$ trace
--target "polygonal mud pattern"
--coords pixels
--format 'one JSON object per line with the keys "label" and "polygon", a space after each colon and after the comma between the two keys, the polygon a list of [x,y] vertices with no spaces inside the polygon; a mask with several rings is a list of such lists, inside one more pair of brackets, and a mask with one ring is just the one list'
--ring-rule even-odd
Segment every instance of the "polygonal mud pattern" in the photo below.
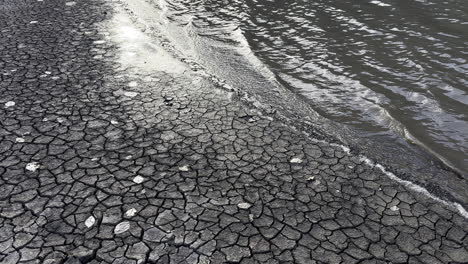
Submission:
{"label": "polygonal mud pattern", "polygon": [[[277,122],[248,110],[226,92],[216,89],[210,81],[192,72],[178,75],[156,72],[148,77],[129,74],[133,69],[122,69],[115,61],[115,47],[99,33],[96,24],[113,16],[111,2],[87,0],[65,5],[66,1],[51,0],[43,2],[27,1],[3,1],[0,5],[0,106],[0,263],[222,263],[226,262],[259,263],[460,263],[468,261],[468,222],[455,212],[406,189],[390,180],[378,170],[363,164],[359,159],[330,144],[315,141]],[[26,165],[37,162],[37,170],[27,170]],[[127,86],[130,81],[137,81],[138,85]],[[130,97],[123,90],[132,92]]]}

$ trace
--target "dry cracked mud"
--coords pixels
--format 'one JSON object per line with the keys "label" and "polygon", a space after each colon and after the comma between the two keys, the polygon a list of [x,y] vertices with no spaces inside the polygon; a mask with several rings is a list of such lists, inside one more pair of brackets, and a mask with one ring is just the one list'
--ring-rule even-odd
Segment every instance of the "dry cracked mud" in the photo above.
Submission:
{"label": "dry cracked mud", "polygon": [[0,263],[18,263],[316,263],[468,263],[468,222],[459,212],[443,203],[409,189],[388,177],[382,171],[336,145],[314,139],[244,105],[231,92],[216,88],[211,79],[187,68],[182,72],[163,70],[142,70],[143,65],[122,63],[119,43],[113,40],[111,28],[105,28],[119,12],[116,1],[96,0],[67,1],[53,0],[36,1],[2,0],[0,7]]}

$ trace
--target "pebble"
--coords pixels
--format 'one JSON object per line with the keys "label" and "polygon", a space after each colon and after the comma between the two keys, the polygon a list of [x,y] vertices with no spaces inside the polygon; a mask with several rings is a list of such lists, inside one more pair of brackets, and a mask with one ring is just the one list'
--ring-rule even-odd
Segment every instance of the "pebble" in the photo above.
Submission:
{"label": "pebble", "polygon": [[249,218],[250,222],[253,222],[254,218],[254,215],[253,214],[249,214]]}
{"label": "pebble", "polygon": [[396,206],[393,206],[389,209],[392,211],[397,211],[400,209]]}
{"label": "pebble", "polygon": [[87,218],[85,222],[85,226],[89,228],[90,228],[95,224],[96,220],[93,216],[91,216]]}
{"label": "pebble", "polygon": [[302,159],[295,157],[296,158],[292,158],[290,161],[290,163],[301,163],[304,161]]}
{"label": "pebble", "polygon": [[134,97],[138,95],[138,93],[134,92],[130,92],[126,91],[128,92],[124,92],[124,95],[128,97]]}
{"label": "pebble", "polygon": [[186,172],[188,172],[190,169],[188,165],[184,165],[184,166],[179,167],[179,171]]}
{"label": "pebble", "polygon": [[136,215],[137,211],[135,208],[130,208],[132,209],[127,210],[125,214],[127,217],[132,217]]}
{"label": "pebble", "polygon": [[164,96],[164,100],[167,102],[173,101],[174,98],[171,96]]}
{"label": "pebble", "polygon": [[308,181],[312,181],[315,180],[315,176],[309,176],[305,179]]}
{"label": "pebble", "polygon": [[36,162],[31,162],[33,163],[28,163],[26,166],[26,170],[33,172],[35,172],[38,168],[39,170],[40,165]]}
{"label": "pebble", "polygon": [[5,108],[11,107],[16,105],[16,103],[12,101],[7,101],[9,102],[5,103]]}
{"label": "pebble", "polygon": [[115,125],[119,124],[119,122],[115,120],[111,120],[111,124]]}
{"label": "pebble", "polygon": [[130,223],[128,222],[122,222],[117,225],[116,226],[114,230],[115,235],[116,234],[120,234],[126,232],[130,227]]}
{"label": "pebble", "polygon": [[252,205],[248,203],[244,202],[245,203],[239,203],[237,206],[242,209],[249,209]]}
{"label": "pebble", "polygon": [[72,6],[76,5],[76,2],[72,1],[70,2],[66,2],[65,5],[68,6]]}
{"label": "pebble", "polygon": [[141,176],[137,176],[133,179],[133,183],[134,182],[138,184],[141,184],[144,180],[145,179]]}
{"label": "pebble", "polygon": [[25,141],[25,139],[23,138],[16,138],[16,140],[15,141],[19,143],[24,143]]}

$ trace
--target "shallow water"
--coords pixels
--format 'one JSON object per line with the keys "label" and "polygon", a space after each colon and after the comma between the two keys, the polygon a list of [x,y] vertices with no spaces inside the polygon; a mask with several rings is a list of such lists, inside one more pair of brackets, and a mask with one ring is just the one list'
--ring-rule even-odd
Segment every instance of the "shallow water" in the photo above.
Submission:
{"label": "shallow water", "polygon": [[[202,1],[184,0],[159,0],[158,4],[163,11],[162,15],[168,29],[179,42],[180,47],[236,86],[267,86],[269,81],[278,83],[299,94],[319,113],[324,117],[355,128],[363,137],[380,138],[402,137],[421,146],[460,172],[468,175],[468,2],[464,0],[432,1],[400,0],[345,0],[341,1],[325,0],[284,0],[278,1],[256,0],[206,0]],[[173,30],[173,25],[184,28],[184,31]]]}

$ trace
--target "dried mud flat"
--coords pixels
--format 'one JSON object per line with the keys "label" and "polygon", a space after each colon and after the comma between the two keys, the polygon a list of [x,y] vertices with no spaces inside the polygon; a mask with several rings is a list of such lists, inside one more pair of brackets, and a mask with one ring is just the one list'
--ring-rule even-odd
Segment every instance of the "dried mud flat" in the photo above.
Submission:
{"label": "dried mud flat", "polygon": [[210,78],[198,73],[170,56],[136,25],[118,2],[101,0],[51,1],[3,1],[0,5],[0,257],[0,263],[321,263],[465,263],[468,259],[468,224],[462,210],[394,181],[378,167],[367,163],[340,146],[311,138],[242,104],[232,92],[217,88]]}

